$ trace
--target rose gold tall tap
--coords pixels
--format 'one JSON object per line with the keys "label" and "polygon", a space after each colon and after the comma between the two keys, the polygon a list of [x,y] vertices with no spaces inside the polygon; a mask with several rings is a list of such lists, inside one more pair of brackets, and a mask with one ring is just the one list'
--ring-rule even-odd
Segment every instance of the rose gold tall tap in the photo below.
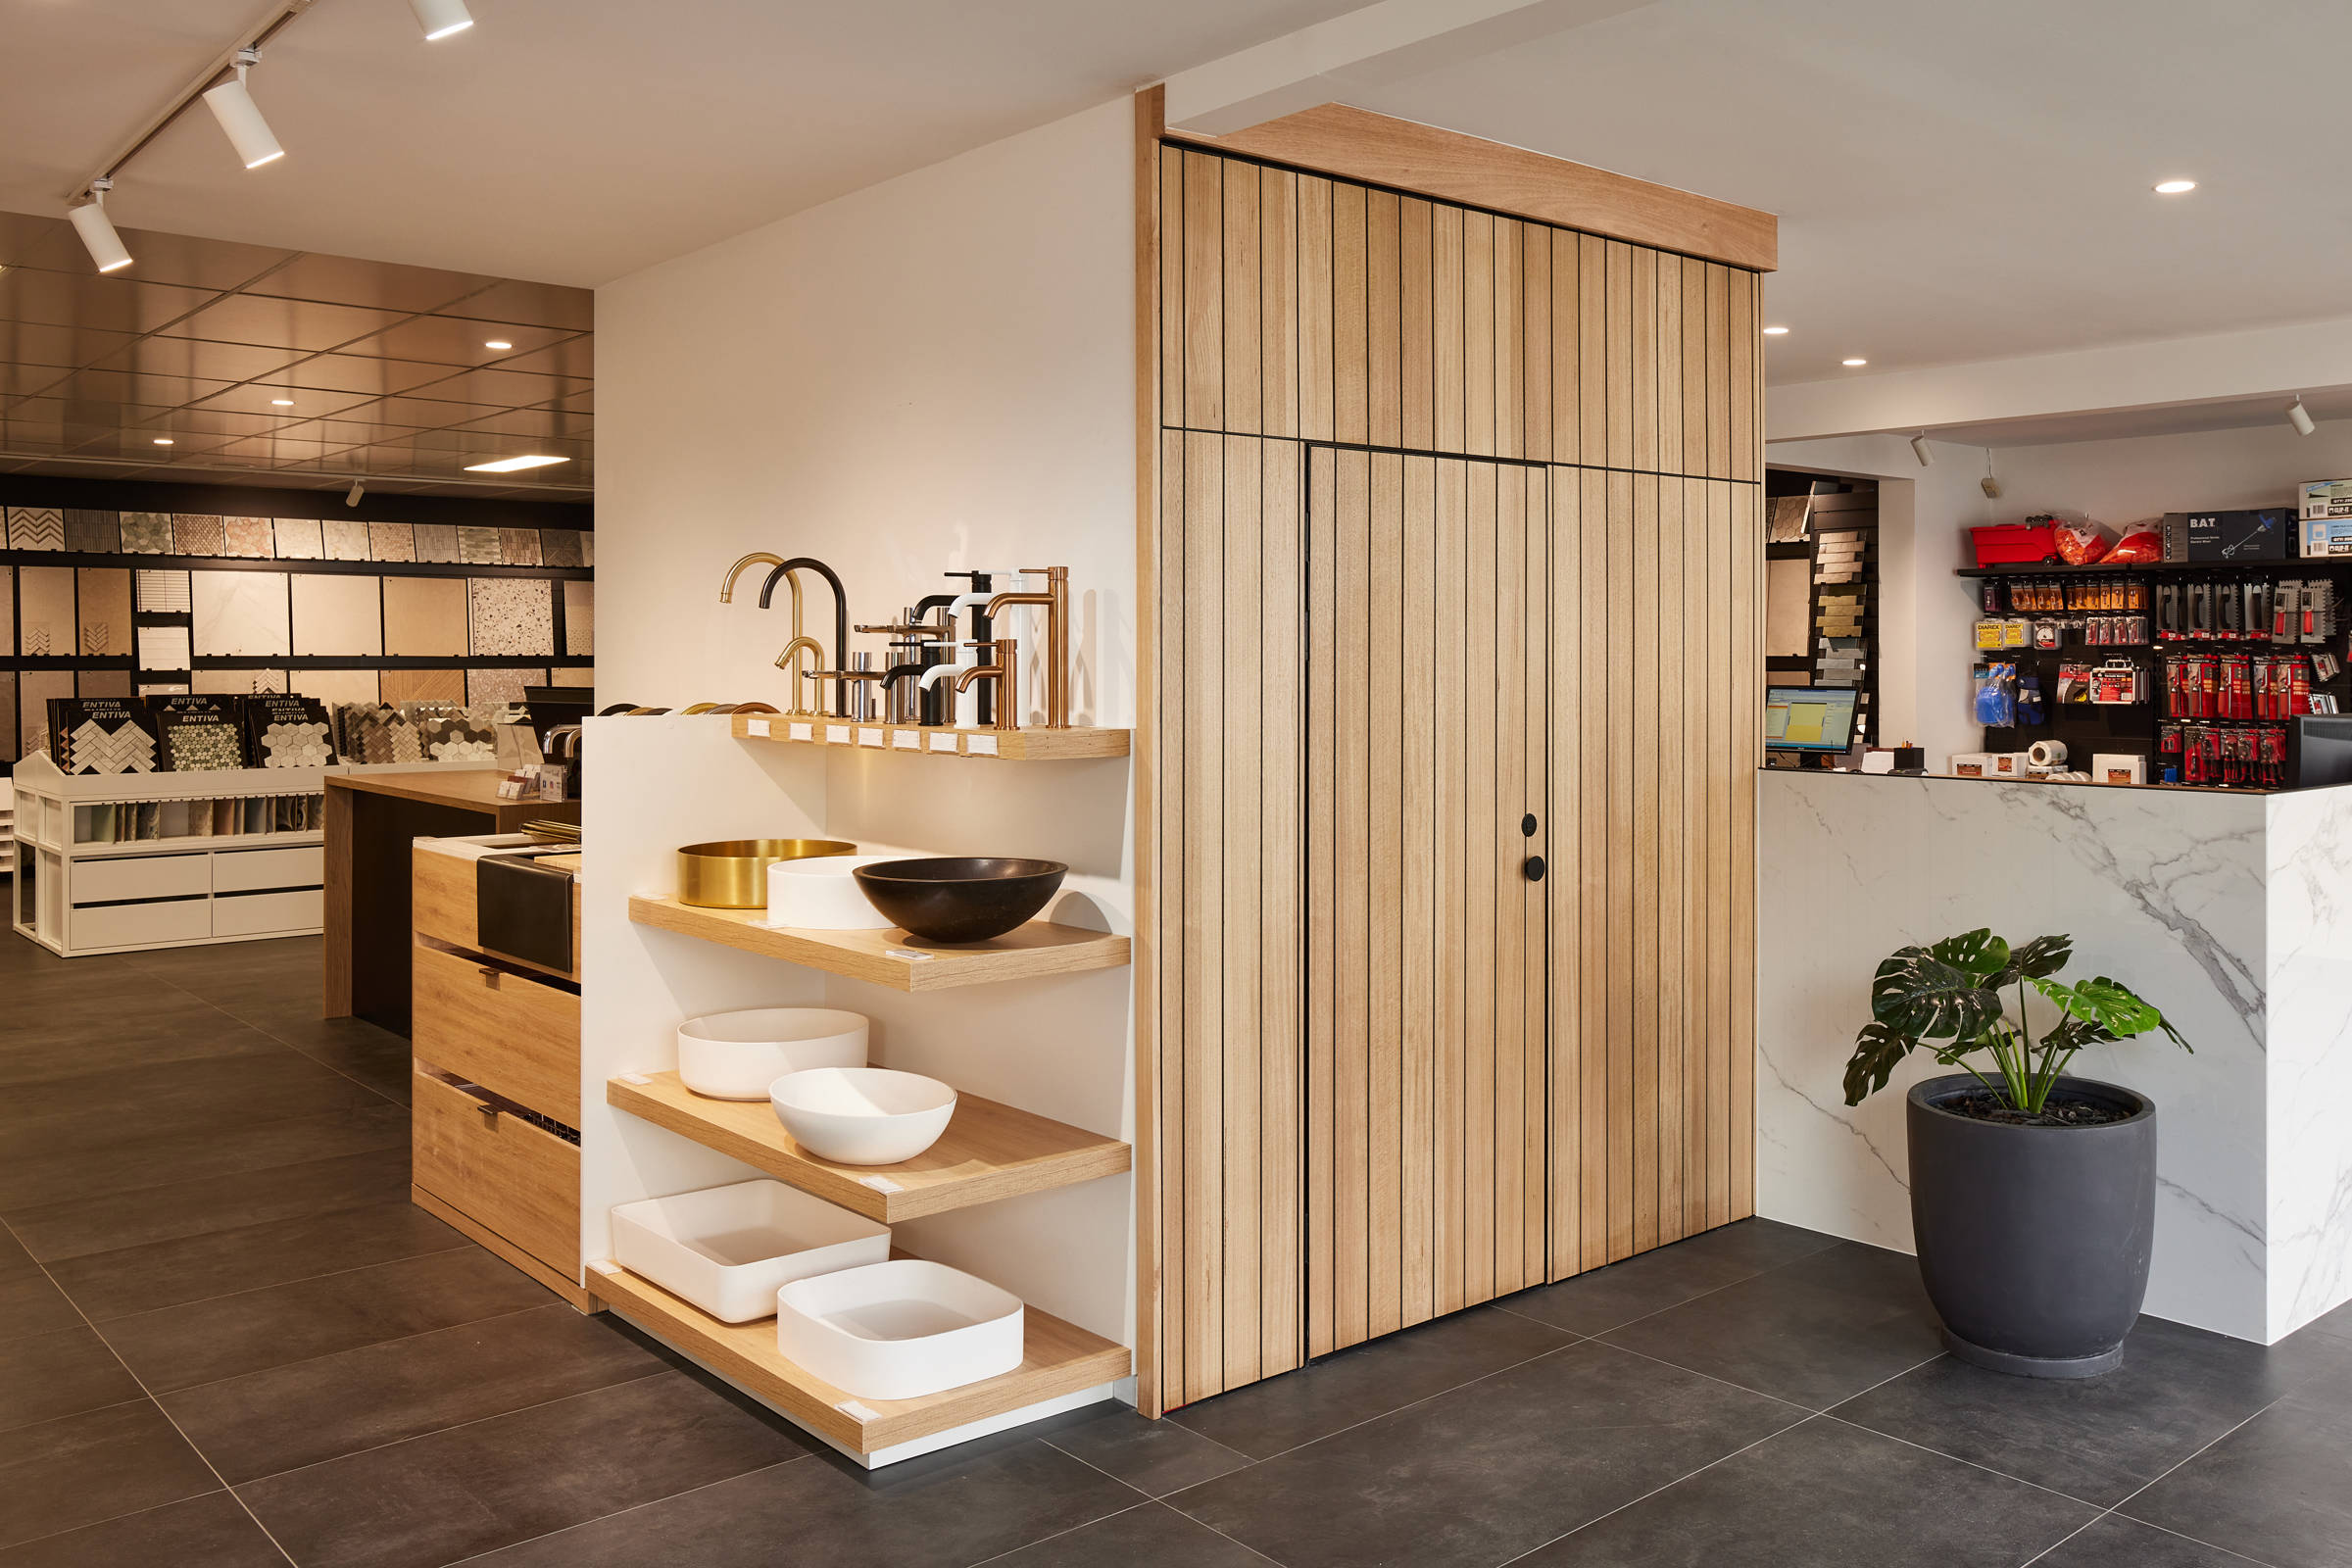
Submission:
{"label": "rose gold tall tap", "polygon": [[966,643],[967,648],[993,651],[993,662],[968,667],[957,673],[954,687],[958,693],[976,679],[989,678],[995,682],[996,694],[993,728],[1001,733],[1019,729],[1018,658],[1018,640],[1008,638]]}
{"label": "rose gold tall tap", "polygon": [[[1068,642],[1067,566],[1022,569],[1021,576],[1044,576],[1049,584],[1044,592],[1009,592],[994,596],[988,604],[986,613],[992,619],[1013,606],[1036,606],[1046,609],[1046,649],[1044,659],[1046,686],[1046,728],[1069,729],[1069,646]],[[1000,682],[1000,727],[1007,727],[1002,721],[1005,702],[1013,693],[1011,681]],[[1010,656],[1003,652],[1010,644],[999,639],[1000,664],[1010,663]]]}

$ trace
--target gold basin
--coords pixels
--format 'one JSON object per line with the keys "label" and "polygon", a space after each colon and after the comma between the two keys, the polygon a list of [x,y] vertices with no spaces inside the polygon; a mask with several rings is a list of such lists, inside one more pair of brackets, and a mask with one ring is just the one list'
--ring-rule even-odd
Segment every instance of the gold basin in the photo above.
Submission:
{"label": "gold basin", "polygon": [[707,907],[757,909],[766,906],[766,874],[768,867],[783,860],[855,855],[858,847],[850,842],[819,839],[767,839],[710,842],[683,847],[678,853],[678,900],[683,904]]}

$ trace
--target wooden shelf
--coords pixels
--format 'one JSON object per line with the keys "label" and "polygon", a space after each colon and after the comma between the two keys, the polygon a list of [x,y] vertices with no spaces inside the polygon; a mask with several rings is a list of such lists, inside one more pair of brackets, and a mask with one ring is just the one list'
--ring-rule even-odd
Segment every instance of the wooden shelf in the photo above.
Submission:
{"label": "wooden shelf", "polygon": [[711,1367],[796,1421],[862,1456],[1107,1383],[1129,1375],[1133,1359],[1126,1348],[1029,1306],[1024,1309],[1025,1358],[1015,1371],[928,1397],[904,1400],[860,1400],[819,1380],[779,1353],[773,1318],[741,1325],[726,1325],[645,1280],[610,1264],[596,1264],[587,1272],[588,1291],[611,1310],[665,1343]]}
{"label": "wooden shelf", "polygon": [[977,944],[938,945],[897,929],[843,931],[790,929],[765,926],[763,911],[710,908],[682,905],[674,898],[631,897],[631,921],[909,993],[1127,966],[1131,959],[1129,938],[1035,920],[1004,936]]}
{"label": "wooden shelf", "polygon": [[1014,731],[856,723],[819,716],[738,714],[732,716],[732,733],[740,739],[906,754],[967,757],[1011,761],[1069,760],[1127,757],[1131,747],[1131,731],[1123,729],[1075,728],[1061,729],[1033,728]]}
{"label": "wooden shelf", "polygon": [[768,1102],[715,1100],[692,1094],[674,1072],[610,1079],[607,1090],[608,1103],[764,1171],[785,1183],[879,1222],[890,1224],[1029,1193],[1088,1182],[1130,1170],[1133,1154],[1126,1144],[975,1096],[960,1093],[954,1115],[940,1141],[914,1160],[887,1166],[850,1166],[827,1161],[806,1152],[786,1133]]}

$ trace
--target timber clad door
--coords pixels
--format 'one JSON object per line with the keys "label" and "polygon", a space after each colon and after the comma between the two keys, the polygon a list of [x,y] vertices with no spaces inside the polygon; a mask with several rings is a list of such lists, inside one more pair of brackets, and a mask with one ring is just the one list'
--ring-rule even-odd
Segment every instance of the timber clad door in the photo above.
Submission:
{"label": "timber clad door", "polygon": [[1612,1261],[1753,1212],[1752,775],[1760,731],[1758,275],[1734,267],[1373,186],[1164,144],[1156,149],[1155,472],[1141,823],[1149,1180],[1139,1335],[1140,1402],[1154,1414],[1430,1318]]}

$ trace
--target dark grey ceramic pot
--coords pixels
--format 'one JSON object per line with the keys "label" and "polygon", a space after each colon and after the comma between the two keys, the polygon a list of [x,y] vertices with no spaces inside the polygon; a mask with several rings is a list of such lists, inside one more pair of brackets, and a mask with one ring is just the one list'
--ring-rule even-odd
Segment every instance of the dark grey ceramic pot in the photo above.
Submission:
{"label": "dark grey ceramic pot", "polygon": [[2118,1085],[2061,1077],[2063,1090],[2127,1110],[2127,1119],[2099,1127],[2026,1127],[1976,1120],[1938,1107],[1942,1102],[1983,1087],[1974,1076],[1959,1074],[1924,1080],[1909,1091],[1906,1109],[1913,1221],[1924,1285],[1943,1323],[1946,1346],[1957,1358],[2003,1372],[2044,1378],[2088,1378],[2116,1367],[2144,1297],[2151,1260],[2157,1148],[2156,1107],[2147,1098]]}

